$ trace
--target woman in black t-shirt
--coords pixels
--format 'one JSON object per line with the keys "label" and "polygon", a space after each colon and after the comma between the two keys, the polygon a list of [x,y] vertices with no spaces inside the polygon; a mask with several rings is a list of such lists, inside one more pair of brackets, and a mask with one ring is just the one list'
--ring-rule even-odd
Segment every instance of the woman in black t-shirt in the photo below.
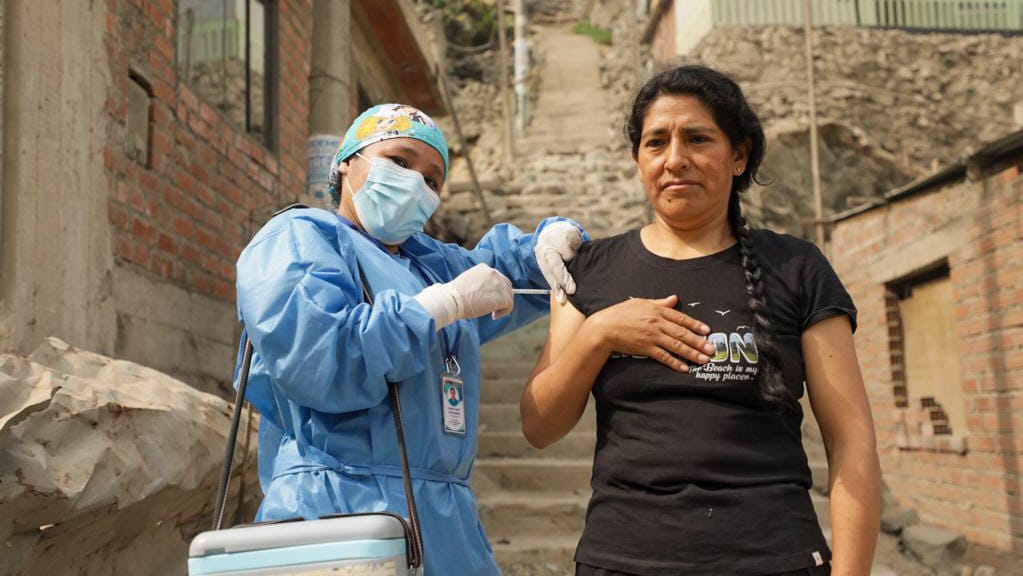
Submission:
{"label": "woman in black t-shirt", "polygon": [[[779,574],[869,574],[879,526],[879,468],[871,415],[854,348],[855,306],[825,258],[813,244],[793,237],[750,228],[741,213],[740,196],[755,179],[765,148],[764,132],[737,84],[705,66],[685,66],[656,75],[638,92],[627,128],[640,179],[657,216],[652,224],[621,235],[584,244],[571,266],[578,290],[564,305],[552,300],[550,332],[521,402],[523,431],[530,443],[541,448],[559,440],[576,425],[592,392],[597,405],[597,441],[586,526],[576,554],[577,574],[598,576],[704,574],[770,575]],[[811,477],[800,435],[804,384],[828,452],[833,555],[819,527],[809,495]]]}

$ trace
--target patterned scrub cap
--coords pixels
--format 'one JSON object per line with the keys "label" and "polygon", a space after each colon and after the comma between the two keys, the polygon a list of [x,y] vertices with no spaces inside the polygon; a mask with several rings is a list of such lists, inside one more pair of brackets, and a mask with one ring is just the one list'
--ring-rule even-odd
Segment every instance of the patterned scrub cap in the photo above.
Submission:
{"label": "patterned scrub cap", "polygon": [[444,163],[445,177],[449,166],[448,149],[444,135],[431,118],[423,112],[412,106],[400,104],[379,104],[368,109],[358,116],[349,128],[331,163],[328,186],[330,193],[337,198],[340,178],[339,169],[340,163],[367,146],[387,139],[403,137],[416,139],[426,143],[438,151]]}

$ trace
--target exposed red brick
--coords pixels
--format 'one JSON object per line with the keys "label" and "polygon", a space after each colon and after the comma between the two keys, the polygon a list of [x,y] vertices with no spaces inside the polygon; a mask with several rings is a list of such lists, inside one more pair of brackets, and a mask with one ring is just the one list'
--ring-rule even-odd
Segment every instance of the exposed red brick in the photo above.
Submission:
{"label": "exposed red brick", "polygon": [[137,218],[132,220],[131,231],[132,235],[146,242],[153,242],[156,237],[156,231],[154,227],[148,223],[140,219]]}
{"label": "exposed red brick", "polygon": [[176,235],[185,239],[190,239],[194,237],[194,227],[190,219],[180,216],[174,218],[173,230]]}
{"label": "exposed red brick", "polygon": [[112,187],[108,208],[115,256],[190,290],[224,299],[233,299],[234,261],[247,237],[242,231],[247,224],[249,205],[282,205],[304,186],[308,79],[308,56],[311,25],[311,3],[300,0],[283,0],[274,4],[279,24],[278,52],[280,67],[296,73],[282,74],[277,91],[281,96],[275,124],[280,127],[273,152],[235,127],[177,77],[175,65],[176,3],[172,0],[107,0],[108,12],[104,37],[113,86],[104,103],[104,111],[123,139],[129,81],[129,66],[151,86],[154,97],[150,128],[151,164],[149,170],[126,158],[123,142],[113,138],[101,153]]}
{"label": "exposed red brick", "polygon": [[[963,532],[975,544],[1005,553],[1023,546],[1023,534],[1005,535],[1011,528],[1023,525],[1023,511],[1005,494],[1018,494],[1021,487],[1019,462],[1023,461],[1023,225],[1020,218],[1023,177],[1011,167],[981,183],[955,183],[889,204],[838,223],[832,236],[832,262],[858,306],[860,323],[856,341],[875,418],[885,480],[898,499],[926,512],[925,520]],[[889,449],[895,444],[896,427],[921,425],[924,414],[895,407],[901,376],[897,332],[891,324],[892,302],[886,298],[884,284],[890,271],[881,265],[914,253],[912,248],[931,232],[952,229],[965,230],[965,242],[947,247],[954,305],[955,330],[959,339],[960,375],[966,421],[966,455],[941,452],[943,443],[935,439],[931,450]],[[985,193],[985,200],[972,212],[964,210],[964,198]]]}

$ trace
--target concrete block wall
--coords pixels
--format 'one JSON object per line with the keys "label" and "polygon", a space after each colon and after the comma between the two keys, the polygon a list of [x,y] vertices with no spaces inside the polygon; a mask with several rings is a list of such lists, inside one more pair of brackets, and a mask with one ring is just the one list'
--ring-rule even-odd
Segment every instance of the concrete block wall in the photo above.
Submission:
{"label": "concrete block wall", "polygon": [[[926,522],[958,530],[973,544],[976,560],[999,568],[1008,558],[1023,559],[1023,345],[1023,178],[1018,165],[978,181],[951,185],[899,200],[839,222],[833,231],[831,260],[861,311],[856,343],[875,418],[884,477],[898,501],[916,508]],[[926,442],[911,448],[897,438],[898,423],[913,418],[914,407],[897,408],[893,377],[900,369],[892,362],[887,283],[925,268],[947,258],[953,294],[960,361],[967,430],[952,432],[963,437],[965,446]]]}

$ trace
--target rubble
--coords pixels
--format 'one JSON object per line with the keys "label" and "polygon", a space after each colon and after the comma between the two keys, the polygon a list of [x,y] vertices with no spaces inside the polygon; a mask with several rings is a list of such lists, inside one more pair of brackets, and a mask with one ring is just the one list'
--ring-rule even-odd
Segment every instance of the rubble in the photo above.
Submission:
{"label": "rubble", "polygon": [[[209,528],[229,423],[230,405],[218,397],[201,392],[158,371],[74,348],[52,337],[26,358],[9,354],[0,355],[0,548],[0,573],[15,576],[70,574],[85,576],[113,574],[183,574],[189,542],[196,533]],[[260,495],[255,483],[255,441],[247,458],[246,506],[240,517],[250,519]]]}
{"label": "rubble", "polygon": [[901,536],[901,542],[908,553],[941,575],[947,575],[959,574],[959,568],[968,550],[968,543],[962,535],[952,531],[928,525],[914,525],[904,529]]}

